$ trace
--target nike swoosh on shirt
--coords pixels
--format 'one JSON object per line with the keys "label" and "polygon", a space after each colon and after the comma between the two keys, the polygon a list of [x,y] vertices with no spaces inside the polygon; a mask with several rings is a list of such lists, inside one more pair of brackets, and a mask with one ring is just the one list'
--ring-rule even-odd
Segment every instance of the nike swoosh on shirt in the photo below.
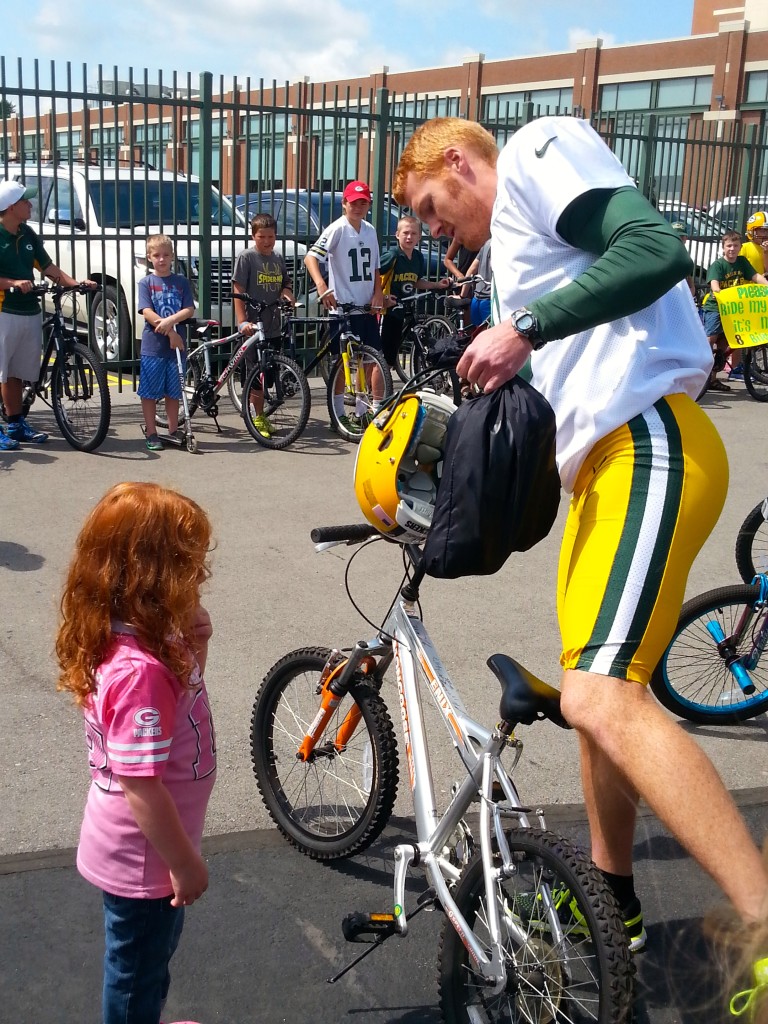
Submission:
{"label": "nike swoosh on shirt", "polygon": [[540,149],[535,149],[535,154],[537,158],[542,158],[545,154],[547,149],[553,140],[554,141],[558,136],[553,136],[544,143]]}

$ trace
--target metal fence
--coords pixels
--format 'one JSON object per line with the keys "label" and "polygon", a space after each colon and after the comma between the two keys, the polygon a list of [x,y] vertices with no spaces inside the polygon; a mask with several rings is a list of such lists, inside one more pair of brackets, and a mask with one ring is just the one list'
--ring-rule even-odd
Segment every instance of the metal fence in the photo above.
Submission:
{"label": "metal fence", "polygon": [[[545,113],[574,113],[568,109],[496,102],[470,109],[456,96],[391,94],[386,88],[363,90],[301,83],[283,84],[217,79],[208,73],[118,77],[86,66],[10,63],[0,57],[0,172],[39,185],[31,224],[40,230],[53,260],[75,276],[98,279],[102,289],[88,307],[69,310],[122,376],[135,383],[141,321],[135,310],[138,279],[146,272],[146,234],[162,232],[173,238],[179,267],[193,282],[200,315],[219,319],[225,329],[232,325],[231,278],[235,257],[250,241],[249,218],[257,211],[272,212],[277,218],[279,243],[294,272],[297,293],[312,314],[317,297],[308,288],[302,260],[307,247],[341,211],[341,188],[353,177],[369,181],[375,197],[371,216],[383,248],[393,242],[398,212],[387,192],[401,151],[418,125],[435,115],[478,116],[501,144],[525,123]],[[768,142],[765,125],[705,120],[700,109],[661,114],[645,111],[597,112],[590,120],[644,192],[670,218],[690,217],[691,228],[717,248],[722,221],[742,227],[758,196],[768,201]],[[422,245],[433,273],[440,269],[444,247],[424,236]],[[699,211],[720,200],[717,221]],[[703,247],[696,266],[703,270],[711,249]]]}

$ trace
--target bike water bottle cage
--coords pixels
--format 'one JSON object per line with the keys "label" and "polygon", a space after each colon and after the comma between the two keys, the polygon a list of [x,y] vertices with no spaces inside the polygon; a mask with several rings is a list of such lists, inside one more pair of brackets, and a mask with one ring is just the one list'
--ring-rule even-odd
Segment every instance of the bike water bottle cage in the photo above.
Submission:
{"label": "bike water bottle cage", "polygon": [[403,393],[395,402],[379,412],[367,428],[360,442],[354,468],[354,486],[357,499],[365,518],[385,536],[401,543],[422,543],[430,527],[441,471],[448,422],[454,410],[453,403],[445,397],[428,391],[418,391],[414,393]]}

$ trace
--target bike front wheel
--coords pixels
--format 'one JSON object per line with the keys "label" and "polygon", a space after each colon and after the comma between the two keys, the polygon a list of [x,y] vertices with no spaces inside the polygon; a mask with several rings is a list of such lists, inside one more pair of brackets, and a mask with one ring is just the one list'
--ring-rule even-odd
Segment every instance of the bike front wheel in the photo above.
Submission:
{"label": "bike front wheel", "polygon": [[[748,720],[768,709],[768,667],[759,658],[756,666],[748,670],[755,687],[754,693],[746,694],[736,680],[708,626],[721,631],[720,636],[731,637],[745,609],[756,604],[760,589],[758,585],[741,584],[713,590],[692,599],[683,606],[675,633],[651,678],[650,687],[660,703],[679,717],[698,724],[725,724]],[[755,639],[755,629],[763,625],[764,610],[753,608],[752,621],[748,623],[735,653],[741,658],[750,653]]]}
{"label": "bike front wheel", "polygon": [[741,577],[745,583],[750,584],[756,575],[768,573],[768,497],[751,510],[739,529],[736,542],[735,555],[737,566]]}
{"label": "bike front wheel", "polygon": [[[448,916],[444,920],[438,971],[440,1002],[445,1024],[588,1024],[624,1024],[631,1016],[634,974],[626,932],[615,900],[602,876],[584,854],[553,833],[537,829],[519,829],[506,833],[515,873],[496,877],[493,894],[487,894],[481,857],[478,853],[465,868],[454,894],[456,905],[489,957],[492,953],[488,901],[495,899],[507,977],[505,989],[495,995],[481,975]],[[502,863],[497,855],[494,868]]]}
{"label": "bike front wheel", "polygon": [[[370,845],[382,831],[394,807],[398,777],[397,749],[391,720],[379,693],[361,675],[333,714],[308,760],[299,760],[298,751],[320,707],[319,678],[333,651],[327,648],[302,648],[283,657],[269,670],[255,698],[251,728],[251,757],[258,787],[272,819],[289,842],[311,858],[328,861],[349,857]],[[339,741],[341,727],[351,713],[360,717],[353,734]]]}
{"label": "bike front wheel", "polygon": [[[311,405],[311,393],[305,373],[292,358],[276,353],[270,353],[266,367],[257,364],[248,376],[243,389],[244,420],[250,435],[262,446],[280,451],[297,440],[304,430],[308,421]],[[257,414],[256,409],[250,400],[252,391],[256,395],[263,392],[263,409],[261,414]]]}
{"label": "bike front wheel", "polygon": [[75,449],[84,452],[93,451],[102,443],[108,431],[111,415],[111,404],[106,371],[102,363],[89,348],[79,342],[69,342],[55,362],[51,376],[51,404],[58,427],[66,441]]}
{"label": "bike front wheel", "polygon": [[[185,374],[184,389],[186,393],[188,404],[192,402],[197,393],[201,380],[201,371],[197,361],[188,358]],[[168,429],[168,420],[164,397],[156,403],[156,424],[164,429]],[[179,400],[178,425],[182,426],[186,420],[183,400]]]}
{"label": "bike front wheel", "polygon": [[391,372],[381,352],[368,346],[358,345],[351,348],[349,360],[350,381],[347,385],[343,357],[337,357],[332,366],[327,386],[327,401],[331,424],[338,434],[346,440],[357,443],[381,404],[394,394]]}

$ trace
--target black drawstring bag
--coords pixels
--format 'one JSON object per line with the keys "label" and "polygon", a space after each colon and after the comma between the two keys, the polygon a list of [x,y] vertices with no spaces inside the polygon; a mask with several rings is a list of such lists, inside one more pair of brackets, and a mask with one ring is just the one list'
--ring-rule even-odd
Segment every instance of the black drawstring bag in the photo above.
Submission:
{"label": "black drawstring bag", "polygon": [[449,420],[442,475],[437,492],[432,523],[423,549],[427,574],[440,579],[497,573],[512,552],[527,550],[548,535],[556,518],[560,497],[560,482],[555,459],[556,424],[553,410],[544,397],[522,378],[516,377],[495,391],[466,399]]}

